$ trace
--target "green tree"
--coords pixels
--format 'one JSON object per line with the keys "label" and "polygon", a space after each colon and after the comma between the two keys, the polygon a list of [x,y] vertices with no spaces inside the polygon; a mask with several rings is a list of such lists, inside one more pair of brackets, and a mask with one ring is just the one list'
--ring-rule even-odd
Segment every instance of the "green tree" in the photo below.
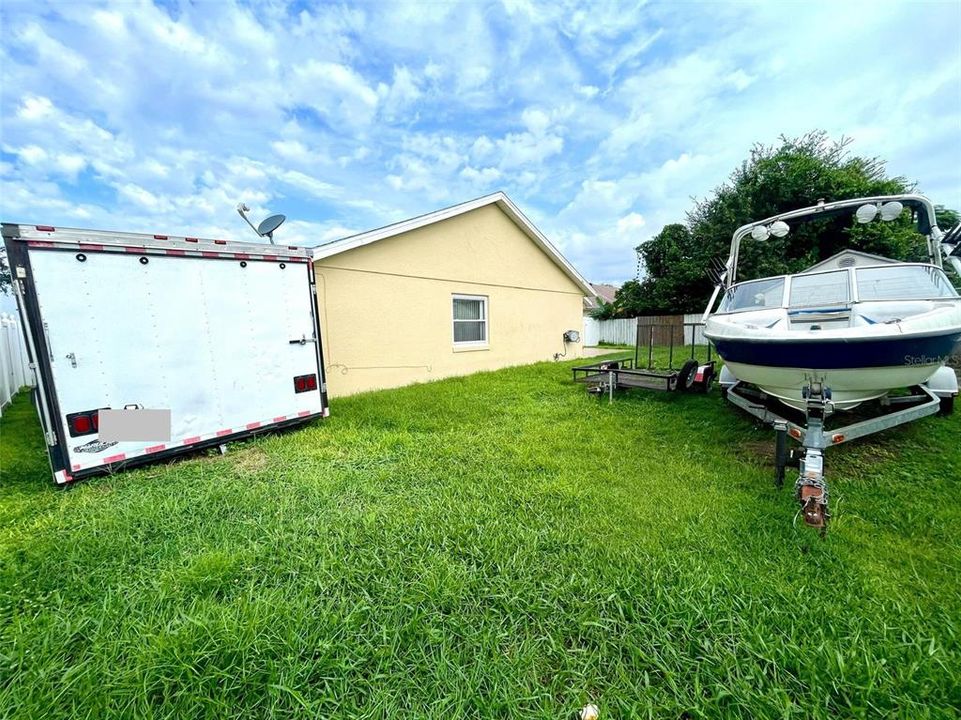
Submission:
{"label": "green tree", "polygon": [[[615,302],[621,314],[676,314],[703,310],[715,283],[711,270],[728,256],[732,232],[741,225],[824,200],[829,201],[862,196],[904,193],[914,188],[902,177],[887,177],[882,159],[852,156],[849,151],[850,139],[832,140],[821,130],[796,138],[782,137],[779,145],[755,145],[748,157],[709,198],[695,202],[684,223],[667,225],[658,235],[637,247],[648,273],[628,297],[625,285]],[[915,230],[909,213],[905,213],[896,222],[859,225],[847,216],[794,225],[786,238],[770,238],[763,242],[746,241],[741,246],[738,279],[797,272],[847,247],[905,259],[924,259],[924,240]],[[951,211],[943,210],[945,222],[951,218]]]}
{"label": "green tree", "polygon": [[0,244],[0,294],[9,294],[11,291],[11,275],[9,266],[7,260],[6,249]]}

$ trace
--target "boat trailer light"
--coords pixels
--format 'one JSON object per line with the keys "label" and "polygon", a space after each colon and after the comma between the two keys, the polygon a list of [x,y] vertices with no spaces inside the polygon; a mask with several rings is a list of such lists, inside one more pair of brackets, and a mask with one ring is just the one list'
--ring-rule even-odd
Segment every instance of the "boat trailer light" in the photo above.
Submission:
{"label": "boat trailer light", "polygon": [[840,433],[835,433],[837,434],[832,435],[832,444],[839,444],[845,441],[845,435]]}
{"label": "boat trailer light", "polygon": [[792,438],[797,439],[801,439],[802,434],[800,430],[793,427],[789,429],[788,433]]}

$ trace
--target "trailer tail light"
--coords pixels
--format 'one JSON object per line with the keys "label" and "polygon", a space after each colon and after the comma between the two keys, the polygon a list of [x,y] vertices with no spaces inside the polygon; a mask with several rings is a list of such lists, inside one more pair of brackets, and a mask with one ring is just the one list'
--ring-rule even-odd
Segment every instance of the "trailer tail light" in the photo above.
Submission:
{"label": "trailer tail light", "polygon": [[317,378],[316,374],[311,374],[309,375],[298,376],[294,377],[294,383],[295,393],[300,393],[317,390]]}
{"label": "trailer tail light", "polygon": [[69,433],[71,437],[78,437],[97,433],[99,429],[99,410],[92,410],[69,414],[66,417]]}

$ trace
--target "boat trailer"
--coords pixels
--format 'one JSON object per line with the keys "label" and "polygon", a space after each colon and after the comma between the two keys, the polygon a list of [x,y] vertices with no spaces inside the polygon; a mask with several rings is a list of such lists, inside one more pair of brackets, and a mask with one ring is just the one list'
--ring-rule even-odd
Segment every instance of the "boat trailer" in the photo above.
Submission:
{"label": "boat trailer", "polygon": [[[829,491],[824,475],[824,453],[826,449],[937,413],[946,408],[941,397],[924,385],[911,388],[908,395],[882,398],[880,414],[842,427],[827,429],[826,422],[833,412],[830,389],[815,378],[802,390],[806,405],[804,411],[794,410],[755,388],[737,381],[729,384],[722,381],[722,392],[730,402],[773,428],[775,432],[775,484],[779,489],[783,487],[787,467],[796,467],[800,471],[795,484],[795,496],[801,507],[799,511],[807,525],[819,530],[823,538],[831,515],[828,508]],[[801,447],[788,449],[788,437],[798,442]]]}

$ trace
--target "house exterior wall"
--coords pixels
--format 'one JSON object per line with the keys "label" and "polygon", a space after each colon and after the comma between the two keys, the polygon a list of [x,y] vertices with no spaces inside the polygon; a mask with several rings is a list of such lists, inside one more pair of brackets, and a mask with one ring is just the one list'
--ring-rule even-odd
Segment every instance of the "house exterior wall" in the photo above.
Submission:
{"label": "house exterior wall", "polygon": [[[563,332],[582,329],[582,290],[496,205],[491,205],[315,262],[319,311],[322,323],[328,390],[333,397],[552,359],[555,353],[564,353]],[[488,342],[485,348],[454,347],[452,323],[452,299],[455,294],[488,297]],[[567,357],[581,357],[581,344],[567,344]]]}

